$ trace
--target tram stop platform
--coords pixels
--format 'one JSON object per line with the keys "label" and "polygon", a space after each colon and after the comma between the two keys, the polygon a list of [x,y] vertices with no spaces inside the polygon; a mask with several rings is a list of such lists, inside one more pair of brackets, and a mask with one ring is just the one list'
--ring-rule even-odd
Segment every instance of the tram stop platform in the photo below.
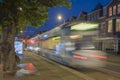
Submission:
{"label": "tram stop platform", "polygon": [[33,52],[31,52],[25,51],[23,56],[21,58],[21,64],[20,64],[17,66],[21,68],[21,69],[17,71],[15,75],[14,76],[9,74],[5,76],[0,76],[0,80],[93,80],[84,75],[79,72],[76,71],[72,69],[59,64],[55,62],[54,62],[42,57],[39,55]]}

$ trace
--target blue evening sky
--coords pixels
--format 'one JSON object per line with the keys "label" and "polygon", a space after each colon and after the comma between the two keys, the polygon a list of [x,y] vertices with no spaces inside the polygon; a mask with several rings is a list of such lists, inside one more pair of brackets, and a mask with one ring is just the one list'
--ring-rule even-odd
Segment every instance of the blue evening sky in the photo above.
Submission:
{"label": "blue evening sky", "polygon": [[[49,30],[55,27],[55,26],[60,24],[64,22],[63,21],[62,19],[61,21],[57,19],[57,17],[59,14],[63,16],[64,20],[66,20],[70,18],[72,16],[76,16],[76,17],[81,13],[79,12],[84,11],[89,12],[93,10],[99,1],[103,6],[104,6],[108,4],[111,0],[71,0],[71,4],[72,4],[70,9],[67,8],[62,6],[58,6],[51,8],[49,8],[49,12],[48,16],[49,16],[47,20],[45,21],[43,25],[39,27],[35,30],[33,30],[33,28],[28,29],[31,31],[32,30],[36,32],[36,31]],[[32,33],[31,33],[31,34],[35,35]],[[30,34],[29,32],[28,34]]]}
{"label": "blue evening sky", "polygon": [[81,13],[79,12],[84,11],[89,12],[94,9],[97,3],[99,2],[104,6],[108,4],[111,0],[71,0],[72,2],[71,3],[72,5],[70,9],[66,8],[67,7],[60,6],[54,7],[49,9],[49,15],[48,13],[49,17],[40,29],[39,27],[38,30],[48,30],[54,28],[55,26],[60,24],[64,22],[61,20],[61,21],[57,19],[57,17],[59,14],[63,16],[64,20],[66,20],[70,18],[72,16],[76,16],[76,17]]}

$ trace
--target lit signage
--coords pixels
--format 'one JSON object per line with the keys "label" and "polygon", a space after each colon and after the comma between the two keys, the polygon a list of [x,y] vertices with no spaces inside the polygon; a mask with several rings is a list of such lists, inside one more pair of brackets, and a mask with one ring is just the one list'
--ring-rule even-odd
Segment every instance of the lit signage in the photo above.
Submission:
{"label": "lit signage", "polygon": [[45,38],[47,38],[49,36],[46,34],[42,36]]}
{"label": "lit signage", "polygon": [[71,35],[70,38],[73,39],[82,38],[84,36],[80,35]]}
{"label": "lit signage", "polygon": [[62,38],[59,36],[55,37],[53,37],[52,40],[56,40]]}
{"label": "lit signage", "polygon": [[99,24],[95,23],[82,23],[78,24],[71,26],[71,30],[89,30],[98,28]]}
{"label": "lit signage", "polygon": [[23,45],[22,41],[15,41],[14,44],[16,54],[23,54]]}

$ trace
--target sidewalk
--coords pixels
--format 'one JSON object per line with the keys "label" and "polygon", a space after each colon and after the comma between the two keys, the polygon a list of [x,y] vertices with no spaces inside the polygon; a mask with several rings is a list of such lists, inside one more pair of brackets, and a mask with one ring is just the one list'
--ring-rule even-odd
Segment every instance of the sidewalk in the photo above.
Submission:
{"label": "sidewalk", "polygon": [[118,63],[120,63],[120,55],[108,54],[108,61]]}
{"label": "sidewalk", "polygon": [[[73,70],[58,64],[45,59],[34,53],[30,52],[25,52],[21,62],[22,64],[23,65],[24,65],[23,69],[21,71],[25,74],[27,75],[23,75],[23,74],[18,76],[17,78],[16,76],[14,77],[9,75],[9,76],[4,77],[4,79],[2,80],[93,80],[79,72]],[[30,71],[26,70],[29,68]],[[33,69],[33,73],[32,71]],[[27,65],[29,66],[26,66]],[[29,73],[30,72],[32,73]]]}

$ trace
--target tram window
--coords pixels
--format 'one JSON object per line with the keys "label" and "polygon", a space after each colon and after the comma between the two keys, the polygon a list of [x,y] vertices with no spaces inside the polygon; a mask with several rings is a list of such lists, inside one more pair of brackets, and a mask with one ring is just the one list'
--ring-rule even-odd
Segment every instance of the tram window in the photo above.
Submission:
{"label": "tram window", "polygon": [[83,42],[79,43],[76,43],[75,46],[76,50],[83,49],[95,49],[95,46],[90,42]]}

